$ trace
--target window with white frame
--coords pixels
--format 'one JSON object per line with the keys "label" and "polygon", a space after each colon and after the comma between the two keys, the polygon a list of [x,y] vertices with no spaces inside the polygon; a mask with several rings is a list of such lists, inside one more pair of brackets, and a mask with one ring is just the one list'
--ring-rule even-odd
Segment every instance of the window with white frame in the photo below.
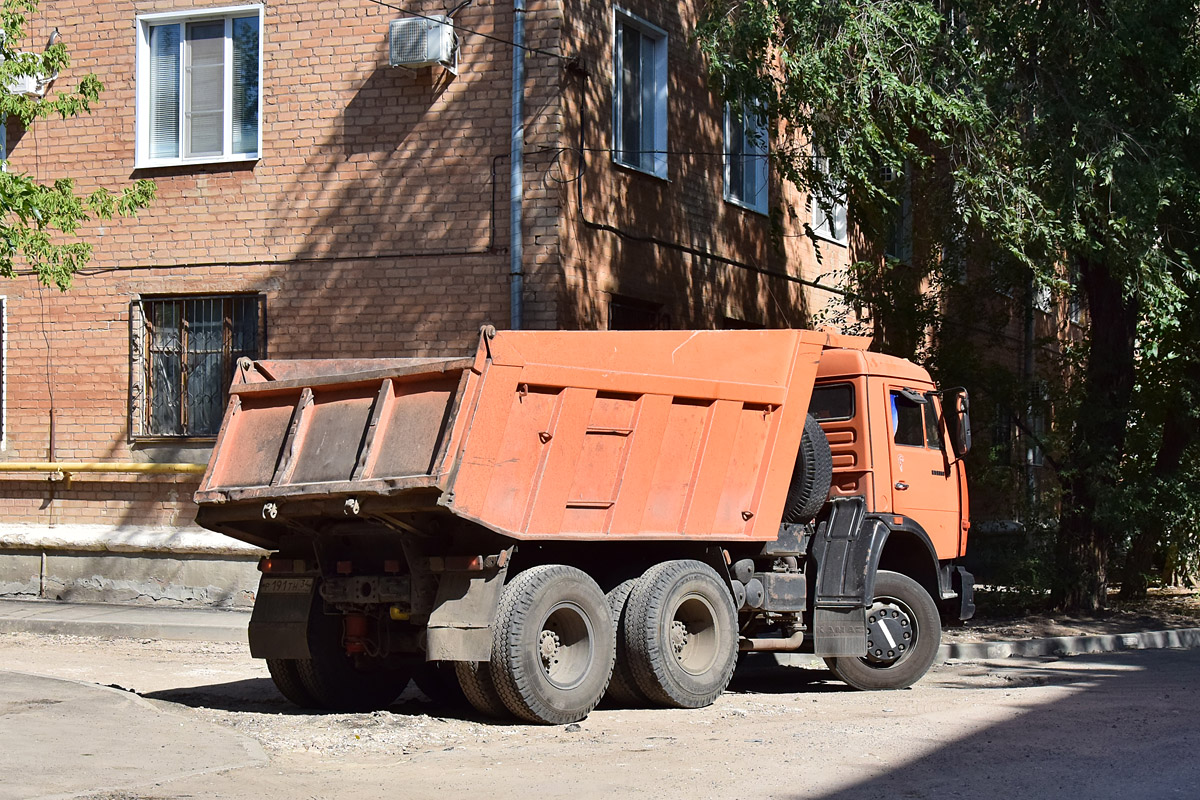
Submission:
{"label": "window with white frame", "polygon": [[145,167],[258,159],[261,151],[261,125],[262,5],[140,15],[137,19],[137,167]]}
{"label": "window with white frame", "polygon": [[761,213],[766,213],[768,205],[768,153],[769,145],[765,114],[753,103],[740,104],[740,115],[735,107],[725,103],[725,136],[726,146],[725,169],[725,199]]}
{"label": "window with white frame", "polygon": [[[812,227],[815,234],[819,237],[843,244],[847,243],[847,207],[844,195],[834,196],[825,196],[814,191],[810,199],[812,207]],[[828,178],[829,172],[828,158],[822,155],[819,149],[814,149],[814,167]]]}
{"label": "window with white frame", "polygon": [[617,163],[665,178],[667,173],[667,36],[665,31],[624,11],[615,10],[613,157]]}

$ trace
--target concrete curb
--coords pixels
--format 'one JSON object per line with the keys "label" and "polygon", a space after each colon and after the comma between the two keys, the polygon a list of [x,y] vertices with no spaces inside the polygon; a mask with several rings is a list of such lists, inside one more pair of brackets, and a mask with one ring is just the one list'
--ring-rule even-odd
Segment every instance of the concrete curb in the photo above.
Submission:
{"label": "concrete curb", "polygon": [[[38,600],[0,600],[0,633],[22,632],[80,636],[103,636],[195,641],[246,642],[249,614],[247,610],[200,608],[172,608],[72,603]],[[1200,627],[1168,630],[1106,635],[1059,637],[1021,640],[942,644],[938,654],[939,660],[991,660],[1012,657],[1056,657],[1132,650],[1200,647]],[[811,655],[777,653],[776,663],[803,665],[818,659]]]}
{"label": "concrete curb", "polygon": [[990,660],[1011,657],[1055,657],[1134,650],[1200,647],[1200,627],[1170,630],[1106,635],[1056,637],[1010,641],[942,644],[938,656],[940,660]]}
{"label": "concrete curb", "polygon": [[0,604],[0,633],[22,632],[58,635],[164,639],[172,640],[246,643],[249,615],[248,611],[235,610],[172,608],[69,603],[31,600],[2,600]]}

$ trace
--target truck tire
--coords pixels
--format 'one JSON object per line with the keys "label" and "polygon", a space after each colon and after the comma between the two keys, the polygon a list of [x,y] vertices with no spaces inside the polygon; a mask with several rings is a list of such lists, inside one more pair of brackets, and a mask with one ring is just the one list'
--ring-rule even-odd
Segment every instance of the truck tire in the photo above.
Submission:
{"label": "truck tire", "polygon": [[723,693],[733,675],[738,653],[737,617],[732,598],[726,585],[711,567],[694,559],[659,563],[644,574],[632,591],[626,611],[625,643],[637,687],[652,701],[677,708],[697,708],[709,705]]}
{"label": "truck tire", "polygon": [[459,685],[468,703],[482,715],[495,719],[504,719],[511,715],[501,699],[493,680],[489,662],[456,662],[454,666]]}
{"label": "truck tire", "polygon": [[602,699],[612,674],[615,655],[615,636],[605,595],[591,578],[579,569],[563,565],[540,565],[520,573],[503,589],[493,633],[491,672],[502,701],[517,717],[534,723],[565,724],[584,719]]}
{"label": "truck tire", "polygon": [[325,614],[318,608],[314,608],[309,621],[309,639],[310,659],[296,659],[297,672],[303,686],[312,697],[317,707],[335,712],[354,713],[379,710],[390,706],[406,687],[411,677],[411,670],[403,668],[362,669],[352,656],[346,653],[342,644],[342,620],[340,616]]}
{"label": "truck tire", "polygon": [[319,704],[304,685],[300,678],[297,660],[293,659],[266,659],[266,664],[272,680],[283,697],[298,707],[307,709],[318,708]]}
{"label": "truck tire", "polygon": [[458,679],[454,663],[441,661],[423,661],[416,665],[413,675],[413,681],[425,696],[435,704],[449,708],[460,708],[466,705],[467,701]]}
{"label": "truck tire", "polygon": [[620,707],[639,707],[646,705],[647,699],[637,686],[629,660],[628,649],[624,641],[625,629],[625,613],[629,596],[636,584],[638,579],[630,579],[623,582],[606,594],[616,641],[616,653],[612,676],[605,696],[608,703]]}
{"label": "truck tire", "polygon": [[929,594],[919,583],[903,574],[887,571],[879,571],[876,578],[874,602],[867,612],[869,653],[864,657],[827,657],[825,662],[837,677],[853,687],[862,690],[902,689],[912,685],[926,673],[936,657],[940,645],[941,627],[938,609]]}
{"label": "truck tire", "polygon": [[817,420],[810,413],[806,418],[802,437],[786,500],[783,521],[787,523],[806,523],[812,520],[826,502],[832,482],[832,456],[828,440]]}

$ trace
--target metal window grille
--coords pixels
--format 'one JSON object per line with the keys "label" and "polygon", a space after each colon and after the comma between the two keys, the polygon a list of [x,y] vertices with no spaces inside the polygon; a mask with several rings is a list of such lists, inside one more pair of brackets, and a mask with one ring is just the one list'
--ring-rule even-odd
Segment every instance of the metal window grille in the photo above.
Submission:
{"label": "metal window grille", "polygon": [[210,437],[216,435],[228,400],[228,390],[239,357],[261,358],[265,352],[265,316],[262,297],[255,295],[230,295],[142,299],[142,370],[143,394],[141,429],[143,435],[175,437]]}

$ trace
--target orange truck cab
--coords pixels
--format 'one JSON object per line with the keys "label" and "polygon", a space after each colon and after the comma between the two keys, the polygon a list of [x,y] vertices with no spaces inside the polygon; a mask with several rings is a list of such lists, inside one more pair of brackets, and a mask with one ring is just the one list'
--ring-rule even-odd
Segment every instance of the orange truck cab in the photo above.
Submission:
{"label": "orange truck cab", "polygon": [[280,692],[300,706],[341,710],[385,708],[413,678],[434,699],[465,700],[483,714],[549,724],[581,720],[606,695],[612,703],[690,708],[709,704],[725,690],[741,651],[810,653],[823,657],[836,676],[859,689],[900,688],[918,681],[937,656],[943,619],[972,615],[972,576],[959,566],[969,526],[964,456],[970,445],[967,393],[938,390],[921,367],[868,351],[865,339],[802,330],[594,332],[500,331],[484,327],[475,353],[458,358],[240,361],[216,446],[196,497],[200,525],[269,549],[249,629],[251,654],[264,659]]}

